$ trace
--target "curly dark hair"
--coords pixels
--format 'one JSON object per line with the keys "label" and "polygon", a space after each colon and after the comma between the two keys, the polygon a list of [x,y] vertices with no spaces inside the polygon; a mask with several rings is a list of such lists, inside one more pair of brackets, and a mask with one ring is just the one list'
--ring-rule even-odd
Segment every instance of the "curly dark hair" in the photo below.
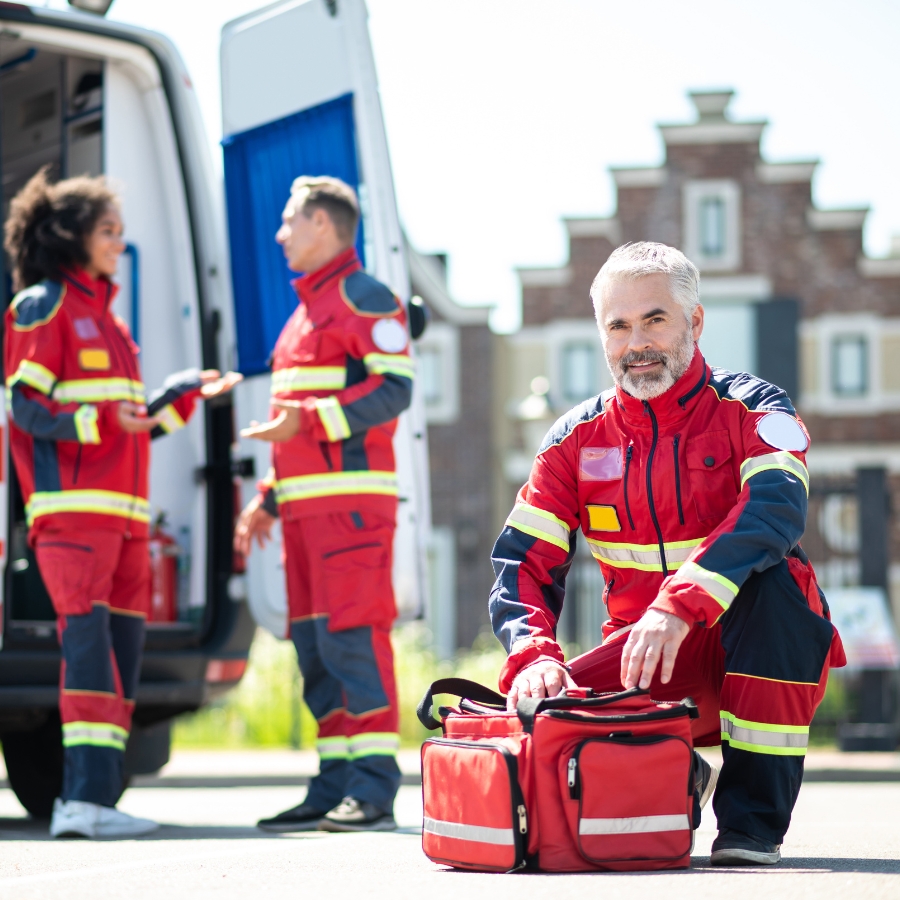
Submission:
{"label": "curly dark hair", "polygon": [[11,201],[9,214],[4,226],[4,246],[11,264],[14,291],[22,290],[46,278],[58,278],[62,269],[88,263],[85,240],[108,207],[119,207],[119,198],[107,185],[104,178],[82,176],[51,183],[47,177],[49,166],[45,166],[36,173]]}

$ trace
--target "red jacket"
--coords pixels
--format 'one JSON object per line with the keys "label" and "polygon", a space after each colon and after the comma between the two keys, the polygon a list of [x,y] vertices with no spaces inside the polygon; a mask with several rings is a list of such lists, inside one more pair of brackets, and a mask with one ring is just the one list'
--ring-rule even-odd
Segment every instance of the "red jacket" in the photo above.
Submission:
{"label": "red jacket", "polygon": [[[806,527],[808,474],[804,459],[809,437],[784,391],[751,375],[709,368],[698,349],[688,370],[667,393],[645,402],[615,388],[578,406],[555,423],[537,454],[532,470],[492,554],[496,578],[489,605],[494,631],[510,654],[500,682],[505,691],[518,670],[542,657],[564,659],[554,634],[564,598],[566,574],[574,556],[576,532],[581,529],[606,581],[603,599],[609,618],[603,629],[605,637],[636,622],[649,606],[677,615],[691,625],[713,625],[727,609],[750,574],[778,563],[795,549]],[[822,607],[817,594],[810,603]]]}
{"label": "red jacket", "polygon": [[318,270],[292,282],[301,303],[285,325],[273,353],[272,398],[302,400],[300,433],[289,441],[273,444],[273,470],[261,486],[277,501],[280,512],[290,518],[342,511],[367,510],[391,517],[395,516],[398,491],[392,440],[398,415],[410,404],[413,374],[404,308],[391,290],[365,273],[352,247]]}
{"label": "red jacket", "polygon": [[[136,347],[125,324],[109,311],[118,288],[105,278],[93,279],[81,270],[64,274],[60,281],[46,280],[17,294],[5,315],[4,352],[11,449],[33,535],[46,528],[98,528],[125,531],[136,537],[146,535],[151,512],[148,500],[149,434],[127,434],[119,428],[116,411],[119,401],[146,403]],[[181,427],[191,415],[201,383],[198,370],[173,375],[147,405],[151,415],[161,415],[162,425],[153,430],[154,437]]]}

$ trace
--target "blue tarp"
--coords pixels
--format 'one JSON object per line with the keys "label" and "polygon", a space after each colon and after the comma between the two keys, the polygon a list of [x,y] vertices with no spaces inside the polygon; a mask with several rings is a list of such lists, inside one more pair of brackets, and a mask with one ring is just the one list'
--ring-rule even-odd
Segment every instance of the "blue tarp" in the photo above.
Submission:
{"label": "blue tarp", "polygon": [[[352,98],[349,94],[281,119],[223,139],[225,180],[239,364],[239,371],[248,376],[268,371],[268,360],[280,331],[298,303],[289,282],[293,277],[274,238],[294,178],[303,175],[326,175],[338,177],[357,189],[359,182]],[[363,237],[361,225],[357,245],[362,259]]]}

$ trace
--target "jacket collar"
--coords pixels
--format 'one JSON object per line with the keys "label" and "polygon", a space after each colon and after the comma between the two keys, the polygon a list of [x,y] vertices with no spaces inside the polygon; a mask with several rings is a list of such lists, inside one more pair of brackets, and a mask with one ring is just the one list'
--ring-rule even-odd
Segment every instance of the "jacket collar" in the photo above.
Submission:
{"label": "jacket collar", "polygon": [[362,268],[354,247],[350,247],[338,255],[314,272],[305,274],[291,282],[300,300],[308,305],[332,286],[338,278],[345,277]]}
{"label": "jacket collar", "polygon": [[[700,352],[699,347],[695,347],[694,356],[688,369],[668,391],[646,402],[652,410],[660,424],[676,421],[689,415],[698,402],[703,389],[709,381],[711,370]],[[619,386],[616,386],[616,399],[628,423],[638,427],[649,426],[645,403],[629,394]]]}
{"label": "jacket collar", "polygon": [[105,313],[109,308],[118,292],[118,285],[112,282],[105,276],[94,278],[81,268],[76,268],[63,270],[60,274],[61,279],[69,291],[73,291],[99,313]]}

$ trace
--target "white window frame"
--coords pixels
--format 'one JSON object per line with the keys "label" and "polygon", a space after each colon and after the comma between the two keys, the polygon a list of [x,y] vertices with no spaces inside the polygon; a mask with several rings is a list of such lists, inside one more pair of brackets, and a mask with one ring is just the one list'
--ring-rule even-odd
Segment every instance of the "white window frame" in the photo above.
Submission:
{"label": "white window frame", "polygon": [[430,350],[439,354],[442,362],[443,383],[440,400],[436,403],[423,403],[427,424],[451,424],[458,420],[460,391],[459,384],[459,328],[446,322],[431,322],[422,337],[413,344],[417,356],[423,350]]}
{"label": "white window frame", "polygon": [[[742,248],[741,219],[741,197],[740,188],[736,181],[725,179],[703,179],[686,182],[683,189],[683,208],[684,252],[702,271],[732,271],[741,269]],[[703,252],[700,215],[700,207],[703,199],[714,198],[720,200],[724,206],[725,232],[723,253],[710,257]]]}
{"label": "white window frame", "polygon": [[612,377],[609,372],[596,322],[592,317],[583,319],[555,320],[542,327],[528,328],[529,336],[542,333],[547,349],[548,370],[546,374],[550,382],[549,400],[556,412],[566,411],[579,401],[570,401],[565,398],[563,392],[563,349],[567,344],[596,342],[597,388],[596,394],[613,385]]}

